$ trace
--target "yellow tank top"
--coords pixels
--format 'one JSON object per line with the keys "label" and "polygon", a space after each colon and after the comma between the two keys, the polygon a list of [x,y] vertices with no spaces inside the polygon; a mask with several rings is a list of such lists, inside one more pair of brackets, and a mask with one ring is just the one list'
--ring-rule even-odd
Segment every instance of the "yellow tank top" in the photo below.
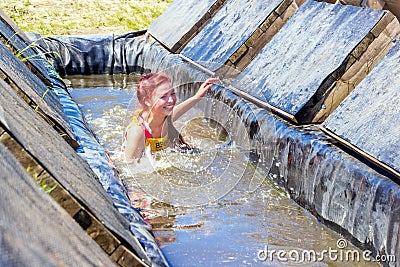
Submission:
{"label": "yellow tank top", "polygon": [[165,149],[171,145],[171,143],[169,139],[168,138],[168,132],[164,137],[156,138],[152,137],[152,136],[149,130],[142,120],[139,114],[141,110],[136,110],[130,123],[127,128],[129,129],[133,125],[137,125],[142,127],[144,131],[145,135],[145,147],[150,146],[150,150],[153,152],[161,151],[161,150]]}

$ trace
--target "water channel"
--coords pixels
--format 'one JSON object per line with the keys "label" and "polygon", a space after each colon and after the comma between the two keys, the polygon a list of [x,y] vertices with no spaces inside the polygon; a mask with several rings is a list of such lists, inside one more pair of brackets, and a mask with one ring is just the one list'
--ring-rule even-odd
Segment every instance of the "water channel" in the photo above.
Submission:
{"label": "water channel", "polygon": [[[256,174],[265,180],[255,192],[249,192],[236,186],[226,194],[207,204],[187,206],[175,205],[173,200],[167,203],[163,197],[163,187],[157,187],[159,179],[168,179],[178,184],[196,184],[213,177],[223,165],[226,156],[238,166],[243,163],[240,149],[234,149],[235,145],[228,142],[225,132],[221,138],[221,132],[209,122],[201,119],[191,120],[186,117],[176,123],[177,128],[185,124],[184,137],[200,148],[206,139],[220,152],[213,154],[215,165],[206,171],[183,177],[175,172],[176,166],[190,164],[200,169],[203,157],[207,153],[193,153],[185,158],[190,160],[182,165],[180,154],[172,151],[166,151],[169,165],[163,167],[161,172],[155,172],[134,168],[134,176],[131,168],[127,167],[121,159],[120,150],[123,140],[123,134],[132,117],[137,75],[92,75],[88,76],[68,76],[64,78],[70,86],[69,91],[82,110],[89,126],[101,144],[105,147],[120,173],[121,178],[134,205],[141,209],[142,213],[151,225],[161,248],[171,266],[359,266],[379,266],[366,256],[368,252],[359,250],[338,234],[322,224],[307,211],[299,206],[280,188],[260,173]],[[153,179],[150,192],[148,188],[144,188],[141,179],[147,181]],[[200,114],[201,110],[193,109],[195,113]],[[224,146],[230,147],[224,151]]]}

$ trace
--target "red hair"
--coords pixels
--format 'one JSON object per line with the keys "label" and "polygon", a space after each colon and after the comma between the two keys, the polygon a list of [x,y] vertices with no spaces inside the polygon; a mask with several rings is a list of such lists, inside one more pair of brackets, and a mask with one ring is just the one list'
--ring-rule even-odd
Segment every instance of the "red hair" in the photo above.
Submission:
{"label": "red hair", "polygon": [[143,108],[146,108],[147,106],[144,100],[145,98],[150,99],[151,99],[160,84],[167,83],[165,82],[171,83],[171,79],[170,78],[167,74],[163,73],[148,73],[144,75],[143,75],[138,84],[137,85],[137,97],[139,101]]}

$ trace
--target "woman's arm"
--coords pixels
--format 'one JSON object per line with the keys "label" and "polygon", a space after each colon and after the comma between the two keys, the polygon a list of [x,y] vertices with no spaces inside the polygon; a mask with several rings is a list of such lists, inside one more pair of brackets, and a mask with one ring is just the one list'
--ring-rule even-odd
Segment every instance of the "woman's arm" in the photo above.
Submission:
{"label": "woman's arm", "polygon": [[173,112],[172,117],[172,121],[176,120],[186,112],[200,101],[200,100],[207,92],[218,79],[216,78],[209,78],[202,84],[196,94],[179,104],[175,106]]}
{"label": "woman's arm", "polygon": [[141,158],[145,147],[145,136],[142,128],[138,125],[132,125],[127,131],[127,133],[125,147],[124,153],[125,159],[128,163],[129,162],[135,159]]}

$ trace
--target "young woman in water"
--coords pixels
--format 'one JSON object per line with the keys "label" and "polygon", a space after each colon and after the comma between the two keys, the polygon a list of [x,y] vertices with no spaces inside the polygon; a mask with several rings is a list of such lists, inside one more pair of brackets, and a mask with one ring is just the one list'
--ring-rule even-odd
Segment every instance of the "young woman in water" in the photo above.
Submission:
{"label": "young woman in water", "polygon": [[146,148],[149,147],[152,152],[159,151],[171,146],[177,145],[185,147],[185,144],[180,135],[173,125],[176,120],[196,104],[207,92],[218,79],[214,78],[207,79],[200,87],[195,95],[176,105],[177,98],[169,76],[163,73],[150,73],[144,75],[139,82],[137,86],[137,97],[140,104],[141,108],[135,111],[132,121],[128,126],[125,135],[125,142],[123,148],[125,159],[128,162],[141,158]]}

